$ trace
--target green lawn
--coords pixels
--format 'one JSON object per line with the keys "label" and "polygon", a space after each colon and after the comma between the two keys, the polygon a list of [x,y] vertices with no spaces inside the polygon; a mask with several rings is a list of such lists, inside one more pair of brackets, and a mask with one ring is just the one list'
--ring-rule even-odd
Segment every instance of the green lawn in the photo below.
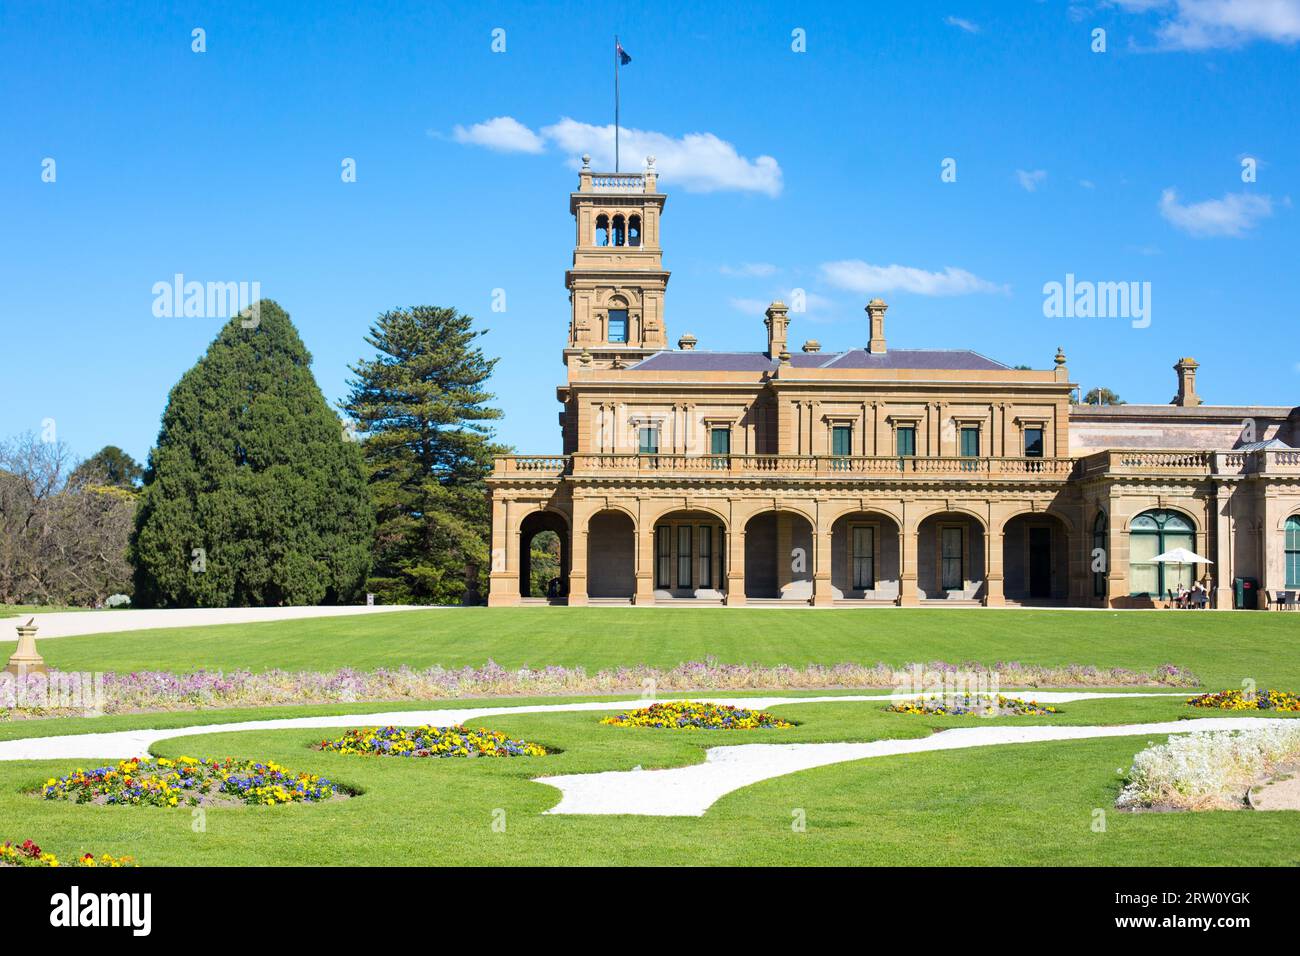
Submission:
{"label": "green lawn", "polygon": [[[1300,813],[1131,814],[1112,809],[1131,757],[1150,743],[1145,737],[1030,744],[872,759],[806,771],[756,784],[726,796],[700,818],[545,815],[560,794],[530,779],[539,775],[681,765],[703,760],[706,746],[739,743],[864,740],[913,735],[987,721],[890,715],[876,702],[783,705],[778,712],[801,723],[789,731],[690,734],[599,726],[597,713],[514,715],[473,722],[560,749],[546,758],[497,760],[376,760],[313,752],[320,730],[251,731],[163,740],[156,754],[270,759],[327,776],[362,792],[356,799],[324,805],[208,810],[206,832],[193,832],[189,810],[94,807],[42,801],[25,792],[76,767],[66,761],[0,762],[0,839],[32,839],[62,857],[86,851],[133,854],[144,864],[743,864],[1300,864]],[[1017,660],[1040,665],[1087,664],[1148,669],[1168,662],[1191,669],[1211,688],[1237,687],[1246,676],[1262,685],[1300,691],[1300,615],[947,610],[805,611],[734,609],[530,608],[448,610],[52,639],[39,644],[49,664],[67,669],[331,668],[409,665],[583,665],[590,670],[643,663],[666,667],[711,655],[725,662],[775,664]],[[0,739],[298,716],[458,706],[439,700],[0,722]],[[1187,708],[1180,697],[1079,702],[1055,718],[1000,719],[1005,722],[1104,724],[1224,715]],[[791,831],[795,810],[806,813],[807,832]],[[1097,808],[1106,809],[1106,832],[1092,829]],[[497,810],[505,810],[506,832],[491,827]]]}
{"label": "green lawn", "polygon": [[[489,658],[507,667],[581,664],[590,670],[640,663],[666,667],[711,655],[726,663],[791,664],[858,662],[898,665],[914,661],[1012,661],[1048,665],[1074,663],[1147,669],[1169,662],[1192,670],[1209,686],[1238,686],[1242,678],[1300,690],[1300,614],[1274,613],[1023,611],[896,609],[849,611],[741,609],[523,608],[519,609],[445,609],[338,618],[162,630],[52,639],[37,643],[50,665],[73,670],[104,670],[229,668],[330,670],[341,667],[483,665]],[[0,653],[9,654],[13,642],[0,646]]]}
{"label": "green lawn", "polygon": [[[926,735],[933,728],[989,723],[976,718],[947,720],[887,714],[875,703],[784,705],[778,713],[800,723],[791,730],[722,734],[602,727],[597,713],[521,715],[484,720],[487,726],[563,750],[543,758],[456,760],[366,759],[310,750],[325,730],[258,731],[166,740],[155,748],[159,754],[261,758],[321,774],[363,792],[352,800],[322,805],[207,810],[205,832],[194,832],[189,809],[95,807],[45,801],[23,792],[74,768],[65,761],[0,763],[0,835],[11,840],[30,837],[58,855],[88,851],[135,855],[145,865],[374,864],[756,864],[1293,865],[1300,862],[1300,814],[1235,812],[1140,814],[1116,812],[1112,805],[1133,754],[1148,745],[1145,737],[1020,745],[872,759],[811,770],[766,781],[725,796],[701,818],[544,815],[558,801],[558,791],[530,781],[536,775],[681,765],[701,760],[707,745],[845,740]],[[1066,706],[1059,718],[1001,719],[993,723],[1108,723],[1179,718],[1189,710],[1177,698],[1082,702]],[[154,726],[155,717],[115,718],[115,725]],[[790,828],[796,809],[806,814],[807,831],[799,834]],[[1106,809],[1106,832],[1092,830],[1096,808]],[[505,811],[505,832],[493,831],[497,811]]]}

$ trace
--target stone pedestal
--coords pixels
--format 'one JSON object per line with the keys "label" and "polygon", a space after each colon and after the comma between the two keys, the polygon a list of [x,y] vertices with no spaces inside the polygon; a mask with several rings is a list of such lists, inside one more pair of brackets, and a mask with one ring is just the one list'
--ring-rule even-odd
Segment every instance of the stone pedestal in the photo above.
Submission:
{"label": "stone pedestal", "polygon": [[14,654],[10,657],[5,671],[21,677],[31,673],[46,673],[47,669],[42,658],[36,650],[35,639],[37,628],[29,619],[28,624],[17,626],[18,643]]}

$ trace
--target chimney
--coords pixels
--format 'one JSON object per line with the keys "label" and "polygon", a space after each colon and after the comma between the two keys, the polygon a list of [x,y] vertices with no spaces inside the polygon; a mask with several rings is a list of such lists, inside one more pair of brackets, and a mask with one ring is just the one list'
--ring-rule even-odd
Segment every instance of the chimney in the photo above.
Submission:
{"label": "chimney", "polygon": [[1197,406],[1202,404],[1202,399],[1196,393],[1195,381],[1198,364],[1193,357],[1182,357],[1173,368],[1178,374],[1178,391],[1171,404],[1178,406]]}
{"label": "chimney", "polygon": [[767,308],[765,323],[768,334],[768,341],[767,354],[769,358],[777,358],[786,351],[787,343],[788,309],[781,300],[776,300]]}
{"label": "chimney", "polygon": [[865,307],[870,319],[870,339],[867,351],[873,354],[885,354],[887,350],[884,329],[885,314],[888,307],[886,303],[879,298],[874,298]]}
{"label": "chimney", "polygon": [[806,341],[802,347],[802,351],[806,353],[815,353],[820,352],[821,348],[819,340],[811,339]]}
{"label": "chimney", "polygon": [[694,350],[697,343],[697,338],[689,332],[680,337],[677,344],[680,350]]}

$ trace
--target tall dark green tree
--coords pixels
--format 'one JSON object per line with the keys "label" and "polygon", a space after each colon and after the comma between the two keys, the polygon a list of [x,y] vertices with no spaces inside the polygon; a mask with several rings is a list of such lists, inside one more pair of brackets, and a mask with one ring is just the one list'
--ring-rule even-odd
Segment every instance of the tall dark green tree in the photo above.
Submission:
{"label": "tall dark green tree", "polygon": [[130,455],[117,446],[109,445],[81,463],[73,472],[69,479],[72,486],[79,486],[96,484],[131,489],[136,488],[142,479],[144,470]]}
{"label": "tall dark green tree", "polygon": [[171,390],[156,447],[151,451],[131,546],[135,575],[134,603],[145,606],[266,606],[353,602],[364,594],[375,523],[361,453],[320,391],[310,369],[311,358],[288,315],[274,302],[263,300],[257,321],[236,317],[225,326],[204,355]]}
{"label": "tall dark green tree", "polygon": [[485,332],[475,329],[473,319],[451,308],[419,306],[382,313],[364,340],[378,352],[375,358],[359,360],[352,370],[351,392],[343,407],[360,432],[378,519],[371,589],[389,601],[420,603],[474,602],[480,598],[479,579],[489,566],[490,517],[485,483],[493,455],[505,450],[493,443],[490,421],[501,418],[485,385],[497,361],[486,357],[475,341]]}

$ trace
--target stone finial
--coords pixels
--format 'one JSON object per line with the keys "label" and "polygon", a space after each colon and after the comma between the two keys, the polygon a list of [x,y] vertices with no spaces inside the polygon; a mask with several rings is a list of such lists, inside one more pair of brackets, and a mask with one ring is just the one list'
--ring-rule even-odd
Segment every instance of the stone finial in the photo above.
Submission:
{"label": "stone finial", "polygon": [[579,363],[583,366],[590,366],[592,362],[593,358],[592,354],[585,348],[579,355]]}
{"label": "stone finial", "polygon": [[1065,366],[1067,361],[1063,348],[1058,346],[1058,348],[1054,360],[1056,366],[1061,367]]}
{"label": "stone finial", "polygon": [[589,154],[583,154],[581,158],[582,162],[583,169],[589,169],[590,167],[591,158]]}
{"label": "stone finial", "polygon": [[765,325],[767,329],[768,337],[767,354],[769,358],[774,358],[785,352],[787,343],[788,317],[788,309],[781,300],[775,300],[769,306],[766,311]]}
{"label": "stone finial", "polygon": [[14,653],[9,659],[5,671],[22,678],[31,673],[46,673],[45,662],[36,649],[35,638],[38,629],[34,624],[34,618],[30,618],[26,625],[17,625],[18,642]]}
{"label": "stone finial", "polygon": [[779,361],[781,366],[789,366],[791,363],[791,354],[787,351],[781,351],[779,354]]}
{"label": "stone finial", "polygon": [[652,154],[646,156],[646,164],[649,169],[653,169],[655,167],[656,157]]}
{"label": "stone finial", "polygon": [[883,300],[877,297],[872,299],[865,308],[869,316],[870,330],[870,336],[868,351],[873,354],[883,354],[887,352],[884,326],[885,316],[888,306]]}
{"label": "stone finial", "polygon": [[1193,357],[1182,357],[1173,367],[1178,376],[1178,390],[1171,404],[1179,406],[1196,406],[1204,403],[1196,391],[1196,372],[1200,364]]}
{"label": "stone finial", "polygon": [[689,332],[680,337],[677,344],[680,350],[694,350],[697,343],[697,338]]}
{"label": "stone finial", "polygon": [[802,349],[805,353],[813,353],[820,352],[821,348],[820,342],[815,339],[809,339],[803,344]]}

